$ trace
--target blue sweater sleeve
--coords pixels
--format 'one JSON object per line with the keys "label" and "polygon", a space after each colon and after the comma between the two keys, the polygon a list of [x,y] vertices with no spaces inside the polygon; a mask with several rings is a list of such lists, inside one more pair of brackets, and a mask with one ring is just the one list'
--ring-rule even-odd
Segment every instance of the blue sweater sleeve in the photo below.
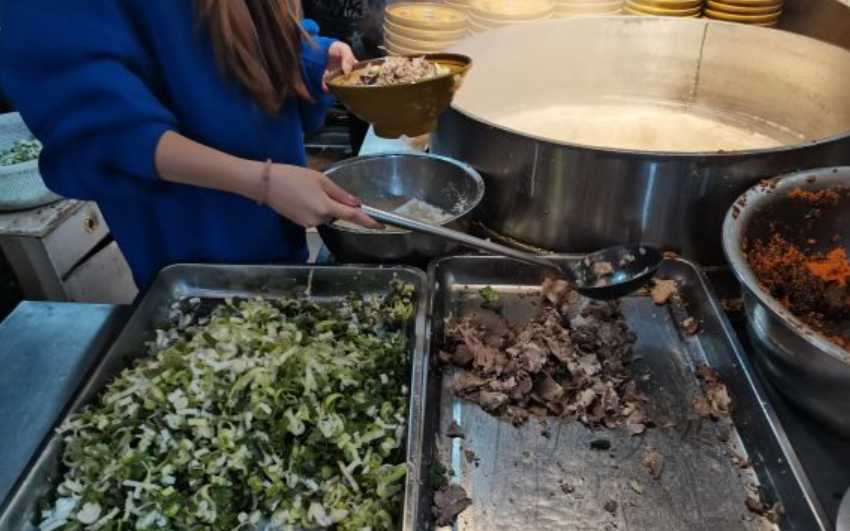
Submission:
{"label": "blue sweater sleeve", "polygon": [[303,26],[305,30],[310,36],[312,42],[303,42],[302,47],[302,75],[306,85],[313,99],[312,102],[300,102],[300,114],[304,130],[309,133],[318,129],[323,125],[326,111],[333,103],[334,99],[332,95],[325,93],[322,87],[323,75],[328,63],[328,51],[334,39],[318,36],[319,27],[313,20],[305,20]]}
{"label": "blue sweater sleeve", "polygon": [[105,170],[126,176],[147,180],[157,179],[154,158],[156,145],[164,132],[175,128],[175,118],[161,103],[137,72],[149,67],[144,49],[133,31],[122,3],[114,0],[88,0],[82,3],[63,0],[6,0],[2,16],[3,26],[0,36],[0,83],[33,132],[45,144],[40,163],[46,183],[61,194],[81,196],[80,191],[87,186],[101,186],[109,183],[80,182],[88,175],[103,175]]}

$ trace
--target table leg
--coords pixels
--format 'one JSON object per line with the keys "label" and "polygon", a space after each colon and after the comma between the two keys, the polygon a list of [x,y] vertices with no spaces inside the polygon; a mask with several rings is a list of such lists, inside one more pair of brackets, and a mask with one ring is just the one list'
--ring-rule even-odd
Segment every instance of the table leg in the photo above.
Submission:
{"label": "table leg", "polygon": [[0,239],[0,246],[17,278],[24,298],[32,300],[65,300],[66,297],[60,276],[53,266],[43,240],[27,237],[7,237]]}

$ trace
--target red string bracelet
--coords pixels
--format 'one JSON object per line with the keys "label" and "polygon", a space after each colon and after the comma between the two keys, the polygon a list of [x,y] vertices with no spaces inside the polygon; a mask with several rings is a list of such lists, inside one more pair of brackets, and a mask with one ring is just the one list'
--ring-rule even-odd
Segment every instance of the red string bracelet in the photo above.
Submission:
{"label": "red string bracelet", "polygon": [[256,202],[260,205],[266,205],[268,198],[270,182],[270,176],[272,164],[272,159],[267,159],[264,164],[263,171],[261,177],[261,192],[259,198]]}

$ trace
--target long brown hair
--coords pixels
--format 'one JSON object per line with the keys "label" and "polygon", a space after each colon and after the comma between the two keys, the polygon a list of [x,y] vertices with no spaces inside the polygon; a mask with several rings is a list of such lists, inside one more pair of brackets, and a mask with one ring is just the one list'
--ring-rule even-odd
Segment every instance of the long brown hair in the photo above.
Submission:
{"label": "long brown hair", "polygon": [[311,99],[301,74],[300,55],[303,34],[300,26],[301,16],[300,0],[194,0],[195,10],[199,21],[206,25],[220,65],[242,85],[268,114],[276,114],[286,99],[293,96],[303,99]]}

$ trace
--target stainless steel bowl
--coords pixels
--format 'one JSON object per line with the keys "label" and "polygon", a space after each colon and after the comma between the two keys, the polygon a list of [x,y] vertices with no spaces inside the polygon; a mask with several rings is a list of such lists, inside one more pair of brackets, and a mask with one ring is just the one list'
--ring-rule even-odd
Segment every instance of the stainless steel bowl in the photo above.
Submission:
{"label": "stainless steel bowl", "polygon": [[[443,225],[456,230],[466,231],[470,222],[470,214],[481,201],[484,194],[484,184],[480,175],[468,165],[446,157],[421,154],[387,154],[348,159],[327,169],[326,175],[336,183],[362,199],[365,204],[386,210],[393,210],[409,199],[418,199],[452,214],[452,218]],[[458,248],[456,244],[427,235],[396,229],[389,231],[359,231],[334,224],[319,227],[320,236],[337,261],[364,263],[384,262],[425,263],[432,258],[448,254]]]}
{"label": "stainless steel bowl", "polygon": [[[431,139],[432,152],[468,162],[483,175],[488,191],[477,214],[490,230],[533,246],[559,252],[588,252],[608,246],[638,241],[674,251],[708,266],[724,264],[719,234],[726,210],[738,196],[761,179],[810,168],[850,164],[850,102],[846,88],[850,73],[850,51],[815,40],[773,29],[682,17],[578,17],[507,26],[460,41],[452,50],[470,56],[475,63]],[[702,144],[712,131],[730,130],[768,135],[781,145],[748,150],[747,135],[734,135],[735,141]]]}
{"label": "stainless steel bowl", "polygon": [[[767,240],[775,230],[792,242],[811,239],[821,242],[813,246],[816,251],[826,251],[840,245],[850,251],[850,199],[844,199],[835,207],[825,208],[815,220],[805,218],[812,208],[788,197],[788,192],[798,188],[813,191],[841,185],[850,186],[850,167],[815,169],[770,180],[770,185],[758,185],[744,194],[727,213],[723,227],[723,244],[725,253],[735,274],[743,285],[745,307],[748,320],[748,331],[754,343],[756,358],[772,381],[787,398],[824,423],[850,438],[850,354],[818,333],[791,313],[760,284],[746,258],[745,247],[748,241]],[[835,234],[843,236],[837,243],[832,239]],[[802,227],[806,227],[804,235],[800,233]]]}

